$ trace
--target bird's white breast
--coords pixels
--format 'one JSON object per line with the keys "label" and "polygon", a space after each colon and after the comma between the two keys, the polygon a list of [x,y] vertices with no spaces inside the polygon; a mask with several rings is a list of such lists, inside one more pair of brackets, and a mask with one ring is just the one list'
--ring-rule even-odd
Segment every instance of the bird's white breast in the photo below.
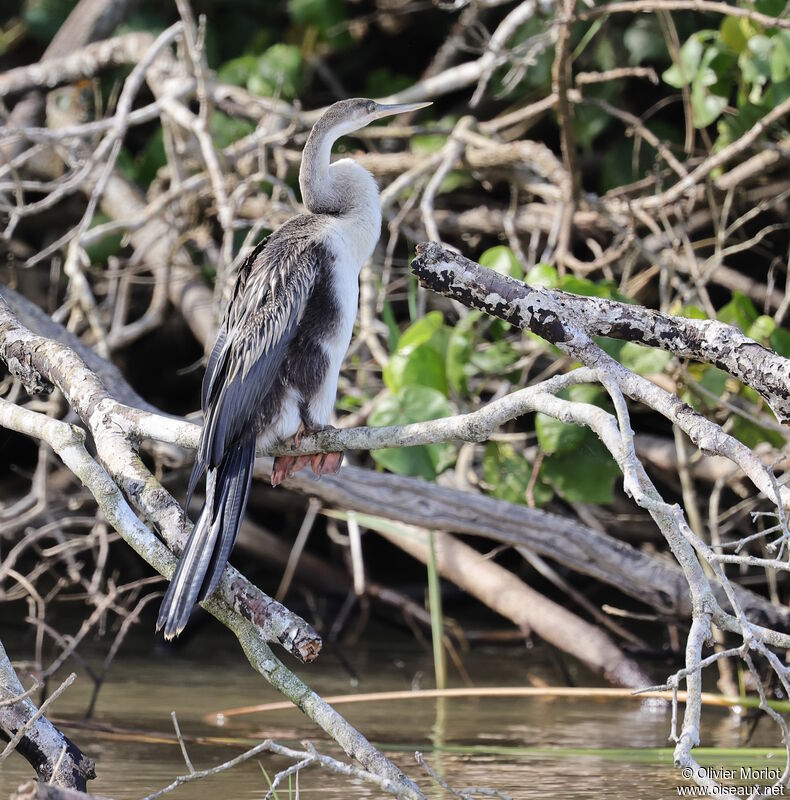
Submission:
{"label": "bird's white breast", "polygon": [[328,367],[325,379],[309,406],[313,418],[322,424],[329,423],[336,396],[339,373],[350,342],[358,308],[358,284],[360,270],[371,255],[379,238],[381,220],[377,194],[375,207],[366,209],[366,213],[356,213],[331,218],[327,226],[324,242],[330,255],[331,284],[337,311],[336,324],[329,329],[322,345],[328,360]]}

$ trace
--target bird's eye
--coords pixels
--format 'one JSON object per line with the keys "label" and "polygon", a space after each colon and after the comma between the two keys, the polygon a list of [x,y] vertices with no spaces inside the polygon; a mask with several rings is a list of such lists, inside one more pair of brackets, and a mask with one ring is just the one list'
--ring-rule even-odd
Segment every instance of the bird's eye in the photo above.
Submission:
{"label": "bird's eye", "polygon": [[376,109],[376,103],[372,101],[369,101],[367,105],[367,109],[368,113],[373,113]]}

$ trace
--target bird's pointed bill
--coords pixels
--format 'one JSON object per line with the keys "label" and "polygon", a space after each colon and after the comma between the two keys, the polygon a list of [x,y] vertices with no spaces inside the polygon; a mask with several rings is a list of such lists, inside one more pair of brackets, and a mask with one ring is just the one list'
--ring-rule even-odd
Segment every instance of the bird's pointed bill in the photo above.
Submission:
{"label": "bird's pointed bill", "polygon": [[423,102],[408,103],[394,104],[377,104],[377,108],[375,114],[375,118],[380,118],[397,114],[415,111],[432,105],[432,101],[427,101]]}

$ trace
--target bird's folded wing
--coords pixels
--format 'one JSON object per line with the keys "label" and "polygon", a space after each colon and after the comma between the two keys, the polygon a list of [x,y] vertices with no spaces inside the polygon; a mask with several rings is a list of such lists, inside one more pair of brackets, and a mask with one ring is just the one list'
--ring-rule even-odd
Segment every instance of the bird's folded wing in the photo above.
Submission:
{"label": "bird's folded wing", "polygon": [[240,269],[232,297],[208,363],[202,390],[204,425],[188,491],[189,497],[205,470],[219,465],[229,447],[250,434],[256,412],[273,385],[305,309],[319,266],[319,249],[308,242],[288,253],[285,259],[280,248],[265,248],[265,240],[249,256]]}

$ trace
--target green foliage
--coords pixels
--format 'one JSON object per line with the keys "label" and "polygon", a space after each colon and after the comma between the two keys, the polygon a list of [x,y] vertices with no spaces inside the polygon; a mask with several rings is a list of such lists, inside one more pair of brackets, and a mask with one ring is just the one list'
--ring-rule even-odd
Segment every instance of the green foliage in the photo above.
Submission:
{"label": "green foliage", "polygon": [[446,357],[446,375],[449,386],[456,394],[464,396],[468,394],[469,390],[467,377],[472,370],[470,359],[474,344],[475,334],[474,328],[475,324],[482,316],[482,312],[472,311],[457,323],[450,331],[447,342]]}
{"label": "green foliage", "polygon": [[778,327],[770,334],[769,341],[771,348],[780,355],[784,357],[790,357],[790,331],[782,327]]}
{"label": "green foliage", "polygon": [[288,0],[287,6],[289,13],[293,20],[306,25],[312,26],[318,31],[322,38],[327,38],[333,28],[346,19],[346,4],[341,0]]}
{"label": "green foliage", "polygon": [[761,443],[766,442],[777,448],[782,447],[786,444],[786,440],[784,436],[777,431],[766,428],[738,414],[732,415],[732,423],[731,434],[740,441],[750,448],[754,448]]}
{"label": "green foliage", "polygon": [[370,70],[366,76],[365,96],[379,98],[394,94],[411,86],[413,82],[411,76],[395,73],[385,67],[381,67]]}
{"label": "green foliage", "polygon": [[[440,392],[426,386],[408,385],[382,398],[368,420],[371,426],[400,425],[434,419],[450,415],[452,410],[446,397]],[[389,448],[373,451],[372,456],[378,465],[390,471],[400,474],[416,476],[431,480],[452,464],[455,458],[455,448],[449,444],[435,444],[401,448]]]}
{"label": "green foliage", "polygon": [[568,274],[559,279],[558,287],[560,290],[579,295],[597,297],[625,302],[630,302],[626,297],[620,294],[613,282],[605,280],[594,282],[589,279]]}
{"label": "green foliage", "polygon": [[446,395],[448,389],[443,352],[444,344],[439,332],[443,325],[442,313],[435,310],[411,325],[400,337],[389,361],[383,372],[384,383],[390,391],[395,392],[407,385],[418,385],[431,387]]}
{"label": "green foliage", "polygon": [[[725,17],[718,28],[696,31],[681,47],[678,61],[663,73],[664,81],[677,89],[690,87],[694,126],[704,128],[718,121],[718,148],[726,145],[749,128],[770,109],[790,96],[790,31],[770,28],[766,29],[745,18]],[[723,112],[734,102],[737,112],[723,117]]]}
{"label": "green foliage", "polygon": [[255,127],[251,121],[229,116],[218,110],[214,110],[211,116],[210,125],[212,138],[216,147],[222,149],[253,132]]}
{"label": "green foliage", "polygon": [[628,60],[630,65],[635,66],[650,63],[665,61],[667,57],[667,52],[659,21],[655,16],[643,16],[637,18],[626,30],[623,37],[623,43],[628,53]]}
{"label": "green foliage", "polygon": [[75,6],[73,0],[29,0],[25,4],[22,17],[31,35],[42,42],[50,42]]}
{"label": "green foliage", "polygon": [[672,359],[672,355],[666,351],[632,342],[627,342],[606,337],[596,337],[596,341],[607,353],[629,369],[641,375],[661,374]]}
{"label": "green foliage", "polygon": [[495,246],[483,252],[479,259],[479,263],[483,266],[491,269],[501,274],[521,280],[524,276],[523,270],[516,256],[510,248],[506,246]]}
{"label": "green foliage", "polygon": [[166,164],[167,160],[164,145],[162,127],[157,127],[138,157],[134,161],[134,179],[144,186],[148,186],[155,180],[158,170]]}
{"label": "green foliage", "polygon": [[471,364],[483,373],[491,375],[505,375],[512,370],[519,357],[518,351],[506,339],[489,344],[484,344],[473,352],[470,357]]}
{"label": "green foliage", "polygon": [[[539,446],[543,457],[531,490],[535,505],[542,506],[550,501],[555,492],[564,499],[571,502],[602,503],[612,502],[613,481],[620,473],[619,467],[594,433],[588,428],[566,423],[538,412],[535,416],[535,429]],[[489,442],[486,447],[483,465],[484,480],[490,493],[497,498],[516,503],[526,504],[527,489],[533,477],[534,466],[509,443]],[[559,396],[574,402],[606,405],[606,395],[599,386],[582,384],[561,392]]]}
{"label": "green foliage", "polygon": [[226,62],[218,71],[218,77],[225,82],[245,87],[251,92],[264,96],[279,96],[287,100],[292,100],[299,96],[302,84],[302,56],[299,48],[293,45],[281,44],[274,44],[259,56],[251,55],[244,55]]}
{"label": "green foliage", "polygon": [[[538,412],[535,416],[535,427],[541,451],[545,454],[540,471],[540,477],[567,501],[591,503],[605,503],[612,501],[612,484],[614,477],[620,474],[619,467],[594,433],[588,428],[566,423]],[[605,392],[598,386],[590,384],[580,384],[562,392],[558,395],[573,402],[605,406],[607,402]]]}
{"label": "green foliage", "polygon": [[[497,498],[512,503],[527,504],[527,491],[533,469],[523,454],[517,452],[511,444],[491,441],[486,444],[483,462],[483,477],[491,495]],[[553,490],[538,478],[534,483],[532,491],[535,506],[541,506],[550,501],[553,494]]]}
{"label": "green foliage", "polygon": [[419,134],[411,137],[410,144],[410,148],[414,153],[427,154],[438,152],[447,143],[447,134],[428,133],[426,134]]}
{"label": "green foliage", "polygon": [[[568,424],[540,412],[535,415],[535,426],[538,442],[543,452],[548,455],[559,453],[571,452],[580,447],[586,436],[587,429],[573,424]],[[589,384],[572,387],[559,395],[574,402],[600,404],[604,394],[600,388]]]}
{"label": "green foliage", "polygon": [[764,345],[768,344],[771,336],[777,327],[773,318],[766,315],[760,315],[752,323],[747,331],[747,336],[759,342]]}
{"label": "green foliage", "polygon": [[736,326],[746,333],[756,321],[758,317],[758,313],[752,301],[747,295],[737,291],[733,293],[731,301],[721,308],[717,313],[717,319],[728,324]]}
{"label": "green foliage", "polygon": [[[121,245],[123,238],[123,233],[115,233],[103,237],[102,239],[86,247],[86,251],[91,263],[96,264],[106,264],[109,257],[117,254],[121,249]],[[110,218],[102,212],[95,212],[91,228],[110,222]]]}
{"label": "green foliage", "polygon": [[558,288],[561,280],[555,267],[549,264],[540,262],[531,268],[525,277],[525,282],[529,285],[536,288]]}
{"label": "green foliage", "polygon": [[601,504],[613,502],[613,479],[621,474],[619,467],[599,439],[588,429],[584,429],[585,435],[578,447],[574,450],[555,454],[546,457],[541,465],[540,474],[543,479],[552,486],[561,497],[570,502],[577,502]]}

